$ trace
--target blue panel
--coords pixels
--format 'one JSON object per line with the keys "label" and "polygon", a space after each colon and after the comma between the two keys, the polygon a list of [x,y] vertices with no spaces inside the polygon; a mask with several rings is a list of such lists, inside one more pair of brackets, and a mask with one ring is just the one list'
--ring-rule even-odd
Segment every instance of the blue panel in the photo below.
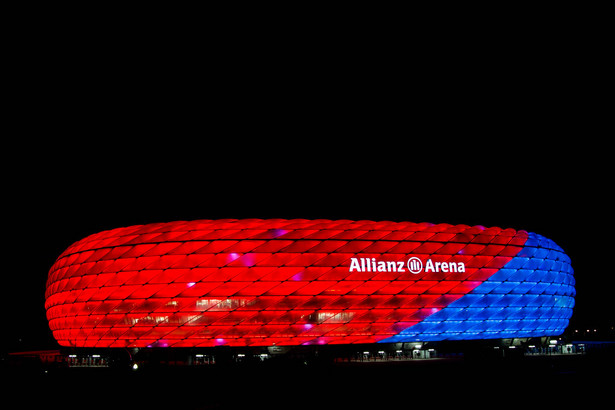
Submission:
{"label": "blue panel", "polygon": [[549,271],[549,270],[553,270],[553,264],[556,262],[548,259],[543,259],[541,260],[540,269],[541,269]]}
{"label": "blue panel", "polygon": [[469,308],[461,309],[461,308],[455,313],[451,314],[449,319],[452,320],[467,320],[471,318],[477,314],[476,312],[477,308]]}
{"label": "blue panel", "polygon": [[523,268],[530,270],[533,270],[540,269],[540,266],[543,261],[542,259],[529,258],[523,265]]}
{"label": "blue panel", "polygon": [[532,235],[530,232],[530,234],[527,241],[526,240],[525,247],[528,248],[535,248],[539,246],[539,239],[535,236],[537,235]]}
{"label": "blue panel", "polygon": [[561,253],[555,250],[550,249],[548,254],[546,258],[547,259],[555,261],[557,261]]}
{"label": "blue panel", "polygon": [[521,282],[511,291],[514,293],[522,294],[526,294],[530,292],[530,290],[536,286],[536,282]]}
{"label": "blue panel", "polygon": [[536,252],[537,252],[538,248],[534,247],[527,246],[527,243],[526,246],[515,256],[518,257],[529,258],[533,257]]}
{"label": "blue panel", "polygon": [[573,270],[570,264],[570,258],[552,241],[537,234],[529,233],[528,239],[523,249],[501,269],[473,290],[419,323],[404,330],[397,335],[381,341],[381,343],[394,342],[482,339],[494,338],[533,337],[555,335],[561,334],[567,326],[571,317],[575,294]]}
{"label": "blue panel", "polygon": [[505,294],[509,293],[521,283],[519,282],[503,282],[490,292],[495,293],[500,293]]}
{"label": "blue panel", "polygon": [[506,318],[508,314],[505,309],[501,308],[488,308],[490,315],[485,319],[490,320],[502,320]]}
{"label": "blue panel", "polygon": [[480,311],[475,314],[474,319],[481,320],[486,320],[494,317],[498,312],[502,311],[502,309],[496,308],[484,308],[478,310]]}
{"label": "blue panel", "polygon": [[479,299],[481,299],[483,295],[477,294],[468,294],[463,297],[451,303],[448,307],[448,308],[457,307],[462,307],[477,306],[476,303]]}
{"label": "blue panel", "polygon": [[497,272],[490,277],[490,281],[492,282],[503,281],[508,280],[511,276],[516,274],[517,273],[517,269],[510,269],[502,268]]}
{"label": "blue panel", "polygon": [[509,276],[508,280],[517,282],[526,281],[528,280],[528,276],[531,272],[527,270],[523,269],[517,269],[519,270],[514,270],[514,273]]}
{"label": "blue panel", "polygon": [[[536,283],[536,285],[531,288],[528,293],[532,294],[536,294],[538,295],[542,293],[550,284],[546,283]],[[534,280],[535,280],[535,278],[531,279]]]}
{"label": "blue panel", "polygon": [[518,269],[523,268],[525,264],[529,261],[529,258],[519,257],[514,257],[505,267],[505,268],[510,269]]}

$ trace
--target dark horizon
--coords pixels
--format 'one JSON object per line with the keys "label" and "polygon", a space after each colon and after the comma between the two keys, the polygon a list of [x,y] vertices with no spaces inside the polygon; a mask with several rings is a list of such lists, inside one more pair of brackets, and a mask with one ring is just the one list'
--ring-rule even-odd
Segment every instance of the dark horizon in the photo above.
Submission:
{"label": "dark horizon", "polygon": [[[437,152],[437,146],[424,147],[426,151],[439,153],[409,162],[406,150],[396,150],[381,144],[371,151],[372,161],[367,161],[366,151],[314,144],[301,152],[280,148],[272,141],[264,145],[239,149],[219,144],[213,152],[229,152],[234,155],[199,159],[197,154],[183,153],[185,160],[172,150],[163,157],[144,156],[125,158],[115,151],[66,153],[42,161],[45,171],[9,185],[8,245],[4,308],[10,315],[2,350],[45,347],[54,343],[45,318],[44,295],[47,273],[56,258],[71,244],[90,234],[123,226],[179,220],[236,218],[282,218],[380,220],[496,226],[538,233],[554,241],[570,256],[575,273],[577,295],[570,327],[608,329],[614,322],[610,300],[615,281],[608,267],[610,251],[607,247],[613,227],[605,162],[581,164],[575,158],[583,152],[571,147],[557,151],[549,147],[531,151],[531,156],[522,150],[485,149],[478,143]],[[163,158],[175,158],[166,164]]]}

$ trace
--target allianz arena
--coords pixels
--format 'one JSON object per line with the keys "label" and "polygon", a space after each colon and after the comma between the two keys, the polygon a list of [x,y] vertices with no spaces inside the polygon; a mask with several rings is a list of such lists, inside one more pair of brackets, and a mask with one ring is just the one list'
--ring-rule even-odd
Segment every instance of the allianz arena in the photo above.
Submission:
{"label": "allianz arena", "polygon": [[73,244],[61,254],[49,271],[45,305],[50,328],[60,345],[78,347],[195,347],[226,346],[283,346],[518,338],[560,335],[567,326],[574,306],[575,282],[569,257],[552,241],[540,235],[519,230],[477,226],[382,221],[250,219],[170,222],[124,227],[93,234]]}

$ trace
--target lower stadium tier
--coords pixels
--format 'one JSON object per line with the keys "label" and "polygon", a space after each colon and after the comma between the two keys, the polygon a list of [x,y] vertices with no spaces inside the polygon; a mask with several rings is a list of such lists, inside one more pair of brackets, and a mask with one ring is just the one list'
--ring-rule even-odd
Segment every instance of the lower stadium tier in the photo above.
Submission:
{"label": "lower stadium tier", "polygon": [[53,335],[62,346],[89,347],[166,347],[253,346],[408,342],[552,336],[561,334],[567,326],[574,306],[575,282],[569,257],[554,242],[535,233],[494,227],[385,221],[248,219],[182,221],[125,227],[97,233],[78,241],[63,252],[50,269],[46,289],[46,312]]}

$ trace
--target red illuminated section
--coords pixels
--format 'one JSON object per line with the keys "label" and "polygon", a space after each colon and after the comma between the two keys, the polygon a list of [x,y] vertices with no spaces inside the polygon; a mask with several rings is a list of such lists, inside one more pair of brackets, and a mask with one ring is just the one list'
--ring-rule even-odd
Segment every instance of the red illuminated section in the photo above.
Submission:
{"label": "red illuminated section", "polygon": [[414,325],[471,291],[499,270],[517,254],[527,239],[526,231],[462,225],[337,220],[201,220],[143,225],[120,228],[91,235],[69,247],[57,260],[49,272],[46,294],[47,317],[54,336],[62,346],[99,347],[148,347],[252,346],[369,343],[389,338]]}

